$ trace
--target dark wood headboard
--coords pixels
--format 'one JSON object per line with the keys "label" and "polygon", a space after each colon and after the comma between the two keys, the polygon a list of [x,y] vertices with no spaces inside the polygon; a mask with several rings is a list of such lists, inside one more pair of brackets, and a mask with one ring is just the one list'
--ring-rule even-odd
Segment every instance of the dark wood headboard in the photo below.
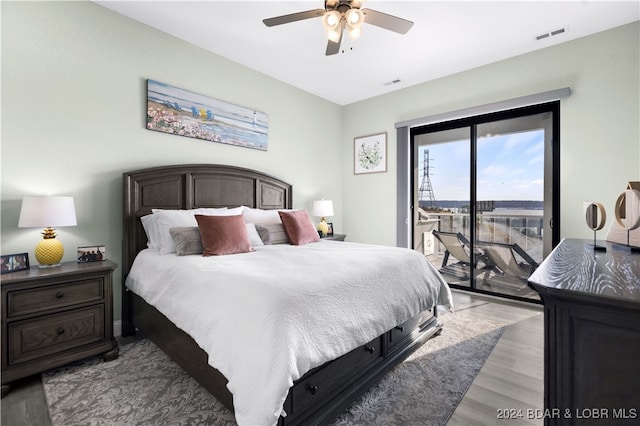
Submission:
{"label": "dark wood headboard", "polygon": [[125,285],[125,279],[138,252],[147,247],[147,238],[139,218],[150,213],[153,208],[166,209],[190,209],[204,207],[236,207],[242,205],[255,208],[270,209],[292,208],[292,186],[281,180],[258,171],[226,165],[198,164],[185,164],[150,168],[123,173],[123,230],[122,271],[123,327],[129,320],[129,303]]}

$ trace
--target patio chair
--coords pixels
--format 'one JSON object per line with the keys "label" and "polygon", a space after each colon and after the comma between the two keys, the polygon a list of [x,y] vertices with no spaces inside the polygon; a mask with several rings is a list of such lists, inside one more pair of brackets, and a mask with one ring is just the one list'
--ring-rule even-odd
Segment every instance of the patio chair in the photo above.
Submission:
{"label": "patio chair", "polygon": [[443,260],[442,267],[446,267],[450,255],[451,255],[460,262],[468,265],[472,263],[468,250],[465,246],[469,246],[469,241],[460,233],[456,233],[444,232],[433,230],[432,233],[445,247],[445,252]]}
{"label": "patio chair", "polygon": [[[471,274],[478,275],[482,274],[486,276],[493,270],[487,266],[491,265],[482,251],[478,249],[474,249],[475,255],[472,261],[470,254],[470,242],[462,233],[456,233],[444,232],[433,230],[432,233],[445,247],[445,251],[442,264],[439,271],[447,276],[451,276],[464,281],[468,281]],[[448,264],[451,255],[458,261]],[[478,261],[484,262],[482,268],[478,268]],[[450,279],[446,280],[451,283]]]}
{"label": "patio chair", "polygon": [[[538,263],[523,249],[517,244],[494,243],[478,241],[477,245],[481,248],[492,267],[500,273],[504,275],[518,278],[522,280],[526,281],[533,271],[538,267]],[[523,261],[517,261],[519,256]]]}

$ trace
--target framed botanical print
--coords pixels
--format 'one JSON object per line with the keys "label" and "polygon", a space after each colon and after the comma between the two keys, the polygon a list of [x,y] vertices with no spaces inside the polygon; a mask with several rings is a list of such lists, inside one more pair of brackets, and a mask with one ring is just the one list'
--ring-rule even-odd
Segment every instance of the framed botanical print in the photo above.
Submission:
{"label": "framed botanical print", "polygon": [[354,138],[354,174],[378,173],[387,171],[387,132]]}

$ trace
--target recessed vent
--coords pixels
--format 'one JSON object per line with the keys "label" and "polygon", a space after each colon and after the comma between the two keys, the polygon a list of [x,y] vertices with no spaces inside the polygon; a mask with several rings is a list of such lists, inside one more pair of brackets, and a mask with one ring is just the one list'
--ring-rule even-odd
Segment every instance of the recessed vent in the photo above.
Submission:
{"label": "recessed vent", "polygon": [[396,79],[395,79],[391,81],[384,83],[385,86],[388,86],[400,83],[402,81],[398,78]]}
{"label": "recessed vent", "polygon": [[547,38],[565,33],[567,31],[566,28],[561,28],[553,31],[548,32],[535,36],[535,39],[539,41]]}

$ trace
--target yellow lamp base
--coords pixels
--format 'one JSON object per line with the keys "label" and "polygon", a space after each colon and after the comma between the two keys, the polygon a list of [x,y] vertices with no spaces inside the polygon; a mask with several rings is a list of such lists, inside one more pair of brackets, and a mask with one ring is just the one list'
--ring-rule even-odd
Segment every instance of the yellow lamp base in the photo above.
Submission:
{"label": "yellow lamp base", "polygon": [[328,225],[324,218],[322,218],[317,227],[317,230],[321,232],[323,236],[327,236],[329,228],[328,229]]}
{"label": "yellow lamp base", "polygon": [[59,266],[64,254],[64,248],[61,242],[55,238],[45,238],[39,242],[35,249],[35,258],[40,263],[40,267],[52,267]]}

